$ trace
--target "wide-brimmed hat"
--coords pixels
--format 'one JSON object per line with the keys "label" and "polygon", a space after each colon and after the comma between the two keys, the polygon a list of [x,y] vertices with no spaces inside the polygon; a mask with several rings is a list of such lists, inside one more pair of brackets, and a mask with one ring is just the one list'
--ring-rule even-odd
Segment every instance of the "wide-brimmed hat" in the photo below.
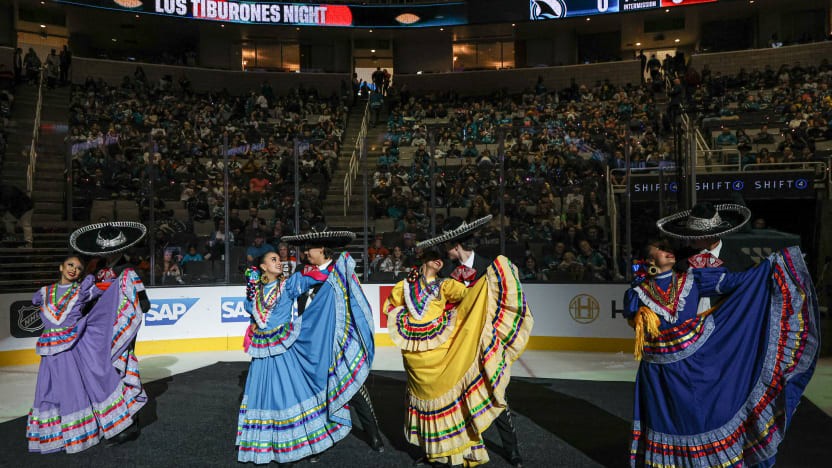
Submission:
{"label": "wide-brimmed hat", "polygon": [[472,232],[486,224],[493,218],[491,214],[468,223],[461,218],[457,217],[449,217],[446,221],[443,227],[443,234],[423,241],[417,244],[417,248],[423,249],[435,246],[452,240],[463,239],[471,235]]}
{"label": "wide-brimmed hat", "polygon": [[70,245],[76,251],[85,255],[100,256],[105,256],[124,251],[137,243],[145,236],[147,229],[143,223],[124,221],[115,221],[88,225],[78,229],[70,235]]}
{"label": "wide-brimmed hat", "polygon": [[750,220],[751,212],[747,207],[735,204],[722,204],[716,205],[706,202],[696,204],[691,210],[686,210],[658,220],[656,224],[660,231],[670,237],[683,240],[692,240],[716,238],[738,230]]}
{"label": "wide-brimmed hat", "polygon": [[288,244],[315,247],[328,247],[332,248],[345,246],[355,239],[355,233],[350,231],[331,231],[324,227],[318,226],[310,232],[304,234],[281,237],[281,241]]}

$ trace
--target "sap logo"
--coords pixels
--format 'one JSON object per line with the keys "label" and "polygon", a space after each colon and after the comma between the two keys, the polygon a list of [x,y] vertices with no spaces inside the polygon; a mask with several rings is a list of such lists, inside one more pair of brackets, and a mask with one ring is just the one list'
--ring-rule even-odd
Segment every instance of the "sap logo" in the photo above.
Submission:
{"label": "sap logo", "polygon": [[176,299],[161,299],[151,301],[151,308],[145,316],[145,324],[149,326],[166,325],[173,325],[200,299],[196,298],[178,298]]}
{"label": "sap logo", "polygon": [[248,322],[250,319],[250,315],[245,309],[245,297],[221,297],[221,322]]}

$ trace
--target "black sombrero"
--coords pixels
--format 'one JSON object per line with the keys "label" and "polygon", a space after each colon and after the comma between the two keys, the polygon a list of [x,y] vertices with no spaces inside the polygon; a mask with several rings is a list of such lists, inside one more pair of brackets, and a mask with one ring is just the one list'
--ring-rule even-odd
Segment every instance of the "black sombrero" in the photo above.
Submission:
{"label": "black sombrero", "polygon": [[670,237],[683,240],[692,240],[716,238],[738,230],[750,220],[751,212],[747,207],[735,204],[724,204],[714,205],[710,203],[704,202],[696,205],[690,210],[686,210],[658,220],[656,224],[660,231]]}
{"label": "black sombrero", "polygon": [[124,221],[97,223],[82,227],[73,232],[70,237],[70,245],[76,251],[86,255],[99,256],[105,256],[124,251],[137,243],[145,236],[147,229],[143,223]]}
{"label": "black sombrero", "polygon": [[447,219],[443,228],[444,232],[440,235],[423,241],[417,244],[417,248],[423,249],[435,246],[456,239],[463,239],[469,236],[475,230],[485,225],[492,219],[492,215],[488,215],[468,223],[457,217],[452,217]]}
{"label": "black sombrero", "polygon": [[288,244],[315,247],[319,246],[332,248],[345,246],[355,239],[355,233],[350,231],[330,231],[325,227],[318,226],[310,232],[304,234],[281,237],[281,241]]}

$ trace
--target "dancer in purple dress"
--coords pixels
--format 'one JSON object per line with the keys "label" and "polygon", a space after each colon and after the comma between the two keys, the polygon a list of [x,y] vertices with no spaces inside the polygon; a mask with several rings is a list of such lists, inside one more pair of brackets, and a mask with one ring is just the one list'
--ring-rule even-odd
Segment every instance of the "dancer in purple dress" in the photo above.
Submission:
{"label": "dancer in purple dress", "polygon": [[[45,327],[35,347],[41,358],[33,406],[28,416],[27,431],[28,445],[31,452],[47,453],[61,451],[76,453],[95,445],[103,438],[121,441],[136,437],[138,433],[135,416],[148,400],[139,380],[138,362],[132,350],[133,342],[141,324],[141,306],[144,286],[134,270],[126,269],[114,278],[97,283],[93,274],[81,279],[83,264],[79,256],[70,254],[60,265],[60,280],[39,290],[32,299],[33,304],[40,307],[40,317]],[[144,227],[121,226],[99,225],[93,236],[104,250],[84,252],[113,254],[132,245],[145,234]]]}

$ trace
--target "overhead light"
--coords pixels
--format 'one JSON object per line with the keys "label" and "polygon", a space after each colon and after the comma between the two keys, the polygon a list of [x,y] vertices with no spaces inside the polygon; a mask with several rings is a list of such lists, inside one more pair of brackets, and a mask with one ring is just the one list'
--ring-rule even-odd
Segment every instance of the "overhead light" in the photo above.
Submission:
{"label": "overhead light", "polygon": [[368,31],[371,33],[374,31],[371,29]]}
{"label": "overhead light", "polygon": [[226,26],[223,24],[220,25],[222,29],[223,28]]}
{"label": "overhead light", "polygon": [[137,14],[134,16],[138,19],[141,17],[139,16],[141,15]]}
{"label": "overhead light", "polygon": [[516,27],[516,24],[514,23],[511,24],[512,27]]}
{"label": "overhead light", "polygon": [[403,13],[394,18],[395,20],[401,24],[409,25],[410,24],[414,24],[422,19],[417,15],[412,13]]}
{"label": "overhead light", "polygon": [[640,42],[636,42],[635,44],[636,46],[640,46],[643,44]]}
{"label": "overhead light", "polygon": [[424,71],[420,70],[416,72],[417,75],[421,75],[424,73],[422,72]]}
{"label": "overhead light", "polygon": [[44,24],[40,24],[40,28],[46,28],[46,25]]}
{"label": "overhead light", "polygon": [[438,30],[443,31],[444,31],[444,28],[441,28]]}
{"label": "overhead light", "polygon": [[592,19],[588,17],[587,16],[586,21],[590,21]]}
{"label": "overhead light", "polygon": [[678,39],[677,37],[674,41],[675,43],[679,43],[680,41],[679,37]]}
{"label": "overhead light", "polygon": [[371,53],[376,53],[376,49],[371,49],[371,51],[370,49]]}
{"label": "overhead light", "polygon": [[670,9],[666,9],[665,12],[668,13],[670,12]]}

